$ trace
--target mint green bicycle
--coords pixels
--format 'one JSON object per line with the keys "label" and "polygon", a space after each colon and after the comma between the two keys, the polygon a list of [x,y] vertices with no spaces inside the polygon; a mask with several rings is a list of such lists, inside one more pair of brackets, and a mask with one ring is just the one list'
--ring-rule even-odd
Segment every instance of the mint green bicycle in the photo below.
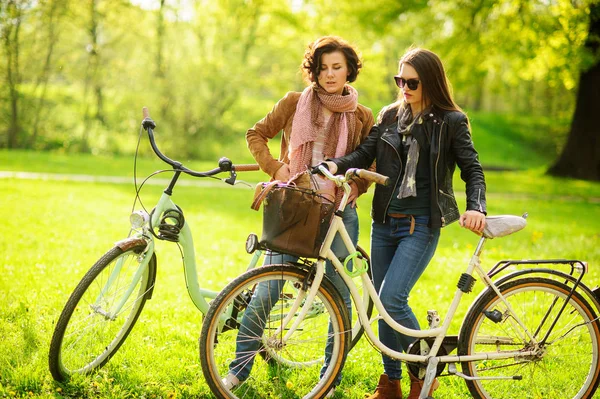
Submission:
{"label": "mint green bicycle", "polygon": [[[92,373],[105,365],[123,344],[137,321],[147,300],[151,299],[156,280],[157,260],[155,253],[155,239],[178,243],[182,250],[185,277],[190,298],[201,313],[206,314],[209,308],[209,302],[217,296],[218,292],[204,289],[200,286],[191,229],[184,217],[183,210],[172,201],[173,191],[182,173],[197,178],[214,177],[221,173],[228,173],[229,177],[222,179],[229,184],[236,184],[237,172],[260,170],[257,165],[234,165],[226,158],[220,159],[218,168],[203,172],[191,170],[162,154],[156,145],[153,130],[156,126],[145,108],[142,126],[147,132],[152,149],[159,158],[171,166],[173,175],[167,187],[151,212],[140,210],[133,212],[130,217],[131,230],[128,237],[118,242],[93,265],[76,287],[67,302],[56,324],[50,344],[49,357],[49,370],[56,381],[66,381],[71,375]],[[261,250],[254,252],[247,269],[256,268],[263,254]],[[357,320],[352,335],[354,345],[360,338],[364,329]],[[365,292],[364,303],[370,315],[373,305]],[[134,209],[139,199],[139,193],[146,180],[136,189]],[[324,312],[314,308],[315,317]],[[270,358],[271,361],[286,361],[282,358]],[[243,308],[238,308],[238,312],[243,315]]]}

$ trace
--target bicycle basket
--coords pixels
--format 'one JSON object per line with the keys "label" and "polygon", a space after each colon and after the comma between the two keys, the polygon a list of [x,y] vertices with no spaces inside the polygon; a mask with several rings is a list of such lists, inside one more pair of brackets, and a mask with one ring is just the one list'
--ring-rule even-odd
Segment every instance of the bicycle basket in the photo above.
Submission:
{"label": "bicycle basket", "polygon": [[301,188],[293,185],[281,184],[274,185],[263,185],[264,194],[263,205],[263,229],[260,244],[270,250],[302,257],[316,258],[327,232],[334,210],[334,204],[326,198],[318,194],[314,190]]}

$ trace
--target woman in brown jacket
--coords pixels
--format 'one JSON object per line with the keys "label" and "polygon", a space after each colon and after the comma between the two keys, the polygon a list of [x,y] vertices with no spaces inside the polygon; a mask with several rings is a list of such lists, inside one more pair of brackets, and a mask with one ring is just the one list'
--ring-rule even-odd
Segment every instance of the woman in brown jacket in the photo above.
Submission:
{"label": "woman in brown jacket", "polygon": [[[368,135],[374,121],[371,110],[358,103],[358,92],[348,82],[354,82],[362,65],[356,50],[340,37],[327,36],[318,39],[307,47],[302,65],[304,76],[310,85],[302,92],[288,92],[264,118],[247,131],[246,137],[249,149],[263,171],[276,180],[285,181],[326,159],[345,155],[353,151]],[[227,390],[232,390],[243,385],[250,373],[256,353],[261,347],[261,337],[263,333],[265,316],[271,310],[263,302],[274,304],[279,296],[278,287],[259,284],[243,317],[236,342],[236,357],[229,366],[229,374],[222,380]],[[358,242],[358,219],[355,207],[355,199],[367,190],[369,183],[357,179],[351,184],[352,193],[343,216],[345,226],[354,244]],[[352,308],[348,289],[331,264],[327,261],[326,272],[341,294],[349,310]],[[316,189],[334,199],[340,199],[342,193],[329,181],[318,177]],[[298,261],[294,256],[269,252],[263,264],[272,264]],[[274,158],[266,144],[282,131],[279,159]],[[347,251],[340,237],[336,237],[331,248],[338,256],[347,257]],[[326,369],[330,356],[330,340],[325,351],[325,364],[322,370]],[[333,397],[333,388],[326,397]]]}

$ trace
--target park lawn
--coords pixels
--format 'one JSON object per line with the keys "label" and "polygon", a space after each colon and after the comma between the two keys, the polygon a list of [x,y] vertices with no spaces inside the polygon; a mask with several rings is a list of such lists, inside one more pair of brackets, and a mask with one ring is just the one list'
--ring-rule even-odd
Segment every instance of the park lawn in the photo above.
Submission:
{"label": "park lawn", "polygon": [[[158,273],[156,289],[128,340],[115,356],[99,373],[86,377],[78,377],[66,384],[55,383],[49,375],[47,363],[48,347],[54,324],[71,291],[85,272],[99,257],[128,232],[128,215],[132,208],[134,194],[133,185],[56,181],[0,179],[0,206],[7,211],[0,237],[0,336],[4,337],[0,351],[0,396],[142,398],[211,397],[199,366],[197,341],[202,319],[186,293],[179,251],[174,244],[161,242],[157,245]],[[488,242],[482,261],[489,266],[502,259],[573,258],[589,261],[591,273],[585,280],[592,287],[600,283],[600,203],[600,184],[552,178],[533,172],[491,172],[487,174],[489,190],[488,207],[490,214],[529,214],[529,227],[513,236]],[[173,198],[182,208],[194,234],[201,286],[217,291],[244,270],[249,258],[243,248],[248,232],[260,232],[261,214],[248,208],[254,191],[243,185],[233,187],[223,184],[203,187],[177,187]],[[423,327],[427,310],[436,309],[444,316],[459,276],[464,270],[478,238],[454,224],[444,229],[436,256],[414,290],[411,302]],[[364,394],[373,390],[381,370],[379,354],[364,339],[350,354],[339,391],[347,398],[363,398]],[[456,378],[444,378],[435,398],[468,398],[465,383]],[[370,194],[359,201],[362,245],[368,249]],[[148,208],[161,194],[162,186],[147,185],[140,196]],[[465,297],[451,331],[456,333],[473,295]],[[463,203],[462,186],[457,184],[458,200]]]}
{"label": "park lawn", "polygon": [[[108,176],[129,177],[133,178],[134,166],[137,168],[137,176],[146,176],[155,171],[170,168],[170,167],[153,154],[151,156],[140,154],[134,164],[134,157],[129,155],[115,155],[69,154],[54,152],[37,152],[22,150],[14,150],[0,149],[0,171],[6,171],[38,173],[75,174],[98,176]],[[189,168],[197,170],[208,170],[218,167],[218,159],[211,161],[200,161],[175,158]],[[241,160],[233,158],[232,163],[255,163],[247,158]],[[255,179],[261,179],[257,175],[263,174],[260,172],[249,174]]]}
{"label": "park lawn", "polygon": [[518,115],[478,112],[468,112],[474,144],[484,166],[490,166],[522,170],[548,166],[557,159],[565,142],[570,122],[568,118],[545,117],[517,114]]}

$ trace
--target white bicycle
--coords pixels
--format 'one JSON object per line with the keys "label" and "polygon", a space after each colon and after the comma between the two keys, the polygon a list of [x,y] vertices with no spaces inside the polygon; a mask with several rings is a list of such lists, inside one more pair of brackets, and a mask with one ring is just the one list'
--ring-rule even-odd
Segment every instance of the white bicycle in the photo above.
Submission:
{"label": "white bicycle", "polygon": [[[525,218],[516,216],[486,217],[486,228],[465,271],[460,278],[451,304],[443,321],[434,310],[428,313],[429,330],[411,330],[397,323],[386,312],[365,269],[359,267],[363,289],[373,301],[380,316],[372,319],[366,314],[363,297],[345,267],[330,249],[335,233],[341,234],[350,255],[356,253],[340,216],[346,206],[350,191],[349,181],[354,175],[385,185],[386,177],[364,170],[351,169],[343,176],[334,176],[321,166],[321,172],[344,190],[344,196],[332,221],[316,261],[304,260],[294,264],[270,265],[249,270],[228,284],[212,302],[203,324],[199,345],[203,373],[213,393],[219,398],[239,398],[260,397],[261,391],[278,398],[321,398],[328,392],[345,362],[351,339],[351,319],[339,293],[324,275],[325,259],[330,260],[348,285],[366,336],[377,349],[389,356],[406,362],[412,374],[424,380],[421,398],[426,398],[434,378],[444,373],[464,379],[473,397],[491,399],[592,398],[600,380],[600,329],[597,292],[589,289],[582,281],[588,264],[577,260],[501,261],[486,272],[481,265],[479,257],[487,240],[511,234],[525,227]],[[247,306],[258,283],[279,285],[283,287],[277,303],[265,303],[261,315],[265,328],[263,337],[238,337],[238,329],[228,330],[227,325],[238,326],[241,320],[237,308],[250,312]],[[266,361],[256,360],[250,377],[230,390],[221,380],[229,373],[229,364],[236,356],[236,339],[261,339],[263,343],[260,350],[269,354]],[[379,318],[403,334],[415,337],[415,342],[406,353],[394,351],[380,342],[370,325]],[[474,272],[485,285],[473,302],[462,323],[458,337],[448,335],[448,330],[463,295],[472,291],[475,281]],[[324,350],[331,336],[331,360],[321,376]],[[510,265],[523,264],[530,267],[499,277]],[[570,267],[570,272],[558,270],[562,266]],[[268,361],[269,357],[287,361]]]}

